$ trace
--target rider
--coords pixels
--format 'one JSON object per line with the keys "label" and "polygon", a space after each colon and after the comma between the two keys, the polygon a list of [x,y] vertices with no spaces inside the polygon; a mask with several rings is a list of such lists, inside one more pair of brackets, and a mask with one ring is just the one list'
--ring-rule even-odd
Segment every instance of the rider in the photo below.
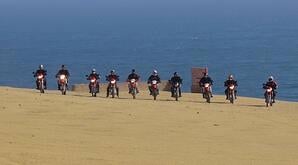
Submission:
{"label": "rider", "polygon": [[[110,75],[106,76],[106,80],[110,82],[112,79],[113,79],[117,81],[119,81],[119,77],[120,76],[116,75],[115,70],[111,70],[110,73]],[[107,96],[105,97],[109,97],[109,89],[111,84],[109,82],[107,89]],[[119,89],[117,85],[118,84],[115,84],[116,88],[117,95],[119,98]]]}
{"label": "rider", "polygon": [[171,85],[171,96],[174,97],[174,85],[177,83],[179,83],[180,87],[179,85],[179,97],[181,97],[181,88],[182,80],[180,76],[179,76],[177,72],[174,72],[174,74],[170,81]]}
{"label": "rider", "polygon": [[[65,75],[68,83],[68,80],[70,76],[69,72],[66,68],[65,65],[61,65],[61,68],[58,72],[55,77],[57,78],[61,75]],[[60,90],[60,86],[61,86],[59,82],[59,78],[57,82],[58,88],[58,90]],[[66,85],[67,89],[68,88],[68,84],[67,82]]]}
{"label": "rider", "polygon": [[[137,84],[138,80],[139,82],[140,76],[139,75],[135,73],[135,69],[132,69],[131,74],[130,73],[127,79],[127,82],[130,82],[131,79],[135,79]],[[131,92],[131,90],[130,83],[128,84],[129,92],[130,94]],[[139,93],[137,86],[136,89],[137,93]]]}
{"label": "rider", "polygon": [[[238,85],[236,79],[235,81],[233,75],[229,75],[227,80],[224,82],[224,86],[227,87],[225,91],[226,97],[227,100],[228,98],[228,92],[229,86],[234,85],[236,88]],[[237,95],[237,89],[233,90],[235,91],[235,99],[237,99],[236,93]]]}
{"label": "rider", "polygon": [[212,77],[209,77],[207,72],[204,72],[204,77],[202,78],[201,79],[199,83],[201,88],[202,86],[203,88],[204,84],[209,83],[210,85],[211,98],[212,97],[213,97],[212,93],[212,89],[213,81],[211,78]]}
{"label": "rider", "polygon": [[[45,77],[47,74],[47,70],[45,70],[43,65],[39,65],[39,69],[36,70],[36,72],[34,72],[34,77],[36,77],[41,74],[42,75],[44,76],[44,88],[47,89],[47,82]],[[36,88],[37,90],[39,85],[38,84],[38,80],[36,80]]]}
{"label": "rider", "polygon": [[[273,97],[272,100],[273,98],[273,103],[275,103],[276,92],[277,94],[276,89],[278,88],[277,84],[274,80],[273,76],[271,76],[267,79],[269,80],[264,84],[263,88],[265,89],[269,87],[271,87],[273,90]],[[266,91],[264,95],[265,96],[266,95]]]}
{"label": "rider", "polygon": [[[87,76],[87,80],[92,80],[90,79],[95,78],[97,80],[101,79],[100,78],[99,74],[96,73],[96,69],[92,69],[92,70],[88,77]],[[89,84],[89,93],[91,93],[91,81]],[[96,86],[97,90],[99,90],[99,83],[98,80]]]}
{"label": "rider", "polygon": [[[152,75],[149,77],[147,82],[150,93],[150,95],[152,95],[152,91],[151,86],[150,86],[152,81],[154,80],[158,81],[156,82],[158,83],[162,82],[160,80],[160,78],[158,74],[157,70],[153,70]],[[157,89],[158,91],[159,93],[159,89]]]}

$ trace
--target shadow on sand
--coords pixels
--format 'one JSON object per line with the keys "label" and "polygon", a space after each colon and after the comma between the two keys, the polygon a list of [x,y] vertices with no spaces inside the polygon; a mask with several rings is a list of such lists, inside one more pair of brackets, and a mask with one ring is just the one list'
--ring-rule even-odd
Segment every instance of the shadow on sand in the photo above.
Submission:
{"label": "shadow on sand", "polygon": [[264,107],[264,108],[267,106],[263,105],[258,104],[260,105],[252,104],[248,105],[250,104],[238,104],[238,106],[245,107],[259,107],[257,108]]}

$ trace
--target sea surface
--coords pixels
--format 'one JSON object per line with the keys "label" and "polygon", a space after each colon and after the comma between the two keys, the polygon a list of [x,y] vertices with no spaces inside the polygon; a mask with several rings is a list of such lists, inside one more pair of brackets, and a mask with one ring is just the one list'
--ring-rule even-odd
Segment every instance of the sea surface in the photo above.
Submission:
{"label": "sea surface", "polygon": [[234,14],[238,12],[211,14],[215,11],[184,10],[180,13],[173,9],[169,10],[162,8],[152,11],[133,8],[115,12],[108,10],[98,11],[93,8],[78,12],[73,12],[77,9],[70,8],[68,13],[58,7],[57,12],[52,12],[38,8],[23,8],[19,6],[18,12],[12,13],[7,3],[7,9],[2,6],[0,14],[0,85],[18,87],[33,88],[35,84],[31,73],[36,70],[39,64],[43,64],[48,71],[48,80],[49,88],[56,89],[56,84],[54,76],[62,64],[64,63],[71,73],[70,84],[87,83],[85,77],[94,67],[103,77],[113,68],[120,76],[120,80],[124,82],[133,67],[140,74],[142,80],[147,80],[153,69],[157,69],[162,79],[167,80],[172,76],[173,72],[178,72],[184,80],[183,91],[189,92],[191,84],[191,67],[208,67],[210,76],[214,79],[214,93],[223,94],[224,90],[223,83],[229,74],[233,74],[239,83],[239,95],[262,98],[263,94],[262,84],[267,80],[270,75],[274,76],[279,86],[278,93],[278,99],[298,102],[298,15],[293,13],[283,14],[261,13],[259,8],[258,14]]}

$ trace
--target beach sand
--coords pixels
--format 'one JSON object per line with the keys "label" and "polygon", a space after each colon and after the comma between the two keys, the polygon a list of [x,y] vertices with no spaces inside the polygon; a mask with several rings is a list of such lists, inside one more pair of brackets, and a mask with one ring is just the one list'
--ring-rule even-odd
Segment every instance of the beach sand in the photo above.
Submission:
{"label": "beach sand", "polygon": [[64,96],[57,91],[46,91],[46,94],[40,94],[37,90],[0,87],[0,165],[115,165],[215,165],[298,165],[298,103],[292,102],[279,101],[272,107],[266,108],[263,99],[239,97],[234,106],[224,100],[224,96],[215,96],[211,104],[205,103],[200,94],[185,94],[179,102],[173,101],[168,92],[162,92],[157,101],[153,101],[146,91],[137,96],[137,100],[132,100],[129,94],[121,92],[120,99],[104,98],[104,93],[100,93],[100,97],[94,98],[90,97],[89,93],[79,93],[71,92]]}

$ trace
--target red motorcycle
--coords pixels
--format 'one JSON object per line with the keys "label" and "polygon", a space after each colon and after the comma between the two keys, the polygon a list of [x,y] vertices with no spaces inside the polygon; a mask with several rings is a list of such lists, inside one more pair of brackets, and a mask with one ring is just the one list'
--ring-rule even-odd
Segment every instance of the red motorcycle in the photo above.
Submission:
{"label": "red motorcycle", "polygon": [[268,105],[272,106],[273,104],[273,88],[268,86],[265,86],[265,99],[266,107],[270,106]]}
{"label": "red motorcycle", "polygon": [[90,80],[91,91],[91,95],[94,97],[96,97],[97,93],[99,93],[98,82],[96,78],[95,77],[91,77]]}
{"label": "red motorcycle", "polygon": [[136,79],[131,79],[129,82],[129,92],[133,97],[133,99],[136,99],[137,89],[137,83]]}
{"label": "red motorcycle", "polygon": [[156,96],[157,97],[159,93],[158,92],[158,82],[156,80],[152,80],[150,85],[151,93],[154,98],[154,100],[156,100]]}

